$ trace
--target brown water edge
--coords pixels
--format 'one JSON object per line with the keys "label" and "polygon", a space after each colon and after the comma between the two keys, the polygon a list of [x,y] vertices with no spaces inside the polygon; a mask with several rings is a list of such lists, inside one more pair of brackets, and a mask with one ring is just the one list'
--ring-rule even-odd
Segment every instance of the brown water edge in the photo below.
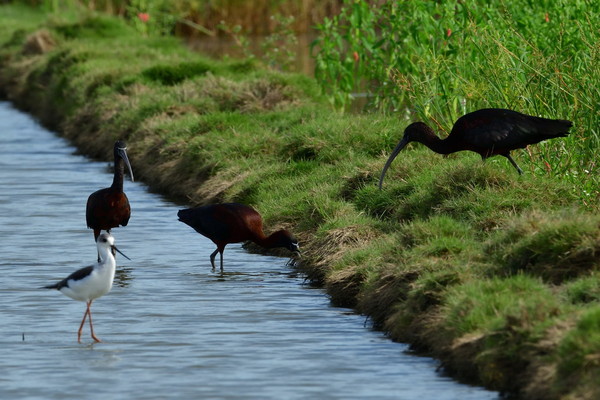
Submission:
{"label": "brown water edge", "polygon": [[[183,38],[190,49],[217,59],[236,58],[240,59],[245,57],[244,50],[236,41],[233,37],[220,35],[214,36],[203,35]],[[294,62],[286,69],[291,72],[296,72],[304,74],[308,76],[314,76],[315,64],[314,60],[311,56],[311,44],[316,37],[316,32],[310,32],[296,35],[297,42],[289,48],[295,53]],[[265,51],[263,44],[267,36],[261,35],[247,36],[248,42],[248,51],[264,63],[266,64],[265,55]],[[281,69],[280,65],[270,65],[269,67],[277,69]]]}
{"label": "brown water edge", "polygon": [[230,26],[239,26],[243,32],[259,35],[265,35],[275,31],[277,24],[271,16],[293,16],[294,20],[290,24],[290,28],[298,34],[308,32],[312,26],[322,22],[327,17],[331,17],[340,13],[343,4],[343,0],[280,0],[276,1],[266,0],[241,1],[236,0],[201,1],[202,4],[194,8],[183,5],[179,6],[180,15],[193,24],[179,22],[176,28],[177,35],[192,37],[199,34],[199,30],[192,24],[200,25],[203,29],[214,32],[218,30],[218,26],[224,21]]}

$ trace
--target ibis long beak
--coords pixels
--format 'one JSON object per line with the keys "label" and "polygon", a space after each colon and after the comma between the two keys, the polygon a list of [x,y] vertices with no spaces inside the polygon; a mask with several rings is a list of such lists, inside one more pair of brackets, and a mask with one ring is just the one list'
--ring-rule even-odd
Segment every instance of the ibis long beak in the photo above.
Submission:
{"label": "ibis long beak", "polygon": [[118,151],[119,154],[124,161],[126,165],[128,168],[131,180],[134,181],[134,178],[131,165],[126,152],[126,148],[119,148]]}
{"label": "ibis long beak", "polygon": [[285,265],[295,265],[297,261],[297,259],[301,259],[303,257],[302,256],[299,245],[297,243],[293,243],[293,248],[289,248],[289,249],[293,254],[293,255],[288,261]]}
{"label": "ibis long beak", "polygon": [[115,245],[111,246],[112,251],[113,249],[113,254],[114,256],[114,251],[118,252],[119,253],[127,259],[131,261],[132,260],[123,253],[115,246],[113,246]]}
{"label": "ibis long beak", "polygon": [[393,161],[402,149],[410,142],[407,138],[408,137],[404,136],[394,149],[385,164],[380,177],[379,184],[379,188],[381,191],[383,181],[387,170]]}
{"label": "ibis long beak", "polygon": [[295,255],[300,256],[301,256],[301,253],[299,244],[294,244],[294,247],[291,249],[290,249]]}

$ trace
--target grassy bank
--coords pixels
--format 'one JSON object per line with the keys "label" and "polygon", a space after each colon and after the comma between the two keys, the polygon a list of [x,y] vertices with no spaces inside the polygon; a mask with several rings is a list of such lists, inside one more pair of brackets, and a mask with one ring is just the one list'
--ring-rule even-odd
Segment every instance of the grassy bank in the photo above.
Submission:
{"label": "grassy bank", "polygon": [[[527,398],[600,398],[600,337],[600,221],[597,198],[583,202],[577,188],[559,176],[527,173],[519,177],[505,159],[494,158],[483,164],[476,154],[459,153],[444,159],[415,144],[403,152],[390,170],[383,192],[376,189],[377,177],[389,151],[399,138],[407,121],[380,115],[339,115],[330,110],[312,79],[267,71],[248,61],[217,62],[189,52],[173,38],[143,36],[117,19],[90,14],[80,18],[46,18],[28,9],[0,6],[0,92],[75,143],[85,154],[110,160],[115,139],[125,139],[136,177],[176,200],[190,205],[221,201],[241,201],[255,206],[263,215],[270,230],[285,227],[296,233],[305,252],[300,267],[317,283],[325,286],[335,304],[353,307],[370,316],[376,326],[442,360],[446,369],[456,377]],[[523,151],[514,153],[525,172],[542,167],[544,159]]]}

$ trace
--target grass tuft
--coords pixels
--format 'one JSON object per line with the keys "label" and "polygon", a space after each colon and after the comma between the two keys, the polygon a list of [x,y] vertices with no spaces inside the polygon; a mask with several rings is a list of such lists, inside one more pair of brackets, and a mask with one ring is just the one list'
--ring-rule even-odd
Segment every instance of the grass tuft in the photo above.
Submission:
{"label": "grass tuft", "polygon": [[600,272],[595,270],[593,273],[587,276],[583,276],[566,284],[564,289],[568,300],[575,304],[600,303],[600,280],[599,278]]}
{"label": "grass tuft", "polygon": [[559,345],[558,356],[558,373],[559,381],[556,386],[564,388],[568,387],[575,388],[574,392],[575,398],[583,398],[590,399],[597,398],[600,393],[597,383],[597,379],[600,372],[600,306],[596,305],[582,314],[578,320],[575,328],[566,335]]}
{"label": "grass tuft", "polygon": [[206,74],[211,71],[212,67],[206,63],[202,62],[185,62],[175,65],[156,65],[142,71],[142,76],[143,76],[151,81],[159,83],[163,85],[172,86],[180,83],[187,79]]}
{"label": "grass tuft", "polygon": [[98,37],[105,38],[110,38],[117,39],[123,36],[124,31],[131,32],[131,28],[118,18],[114,18],[97,14],[88,16],[74,22],[65,22],[61,21],[51,22],[49,25],[50,28],[67,39],[73,39],[90,38],[97,39]]}
{"label": "grass tuft", "polygon": [[553,283],[559,283],[586,273],[600,267],[600,218],[578,213],[571,209],[546,214],[540,211],[524,215],[509,223],[507,228],[493,238],[487,247],[486,251],[496,262],[499,267],[494,269],[495,274],[511,275],[526,272]]}

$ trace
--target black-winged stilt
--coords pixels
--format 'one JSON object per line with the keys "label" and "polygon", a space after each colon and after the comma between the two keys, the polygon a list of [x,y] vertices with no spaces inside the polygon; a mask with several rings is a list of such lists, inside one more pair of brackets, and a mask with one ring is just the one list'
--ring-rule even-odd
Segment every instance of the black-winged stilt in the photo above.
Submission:
{"label": "black-winged stilt", "polygon": [[47,289],[56,289],[72,299],[79,301],[85,301],[87,305],[81,324],[78,331],[78,342],[81,343],[81,332],[86,319],[89,315],[89,320],[91,332],[91,337],[97,342],[102,341],[94,335],[91,312],[91,305],[93,300],[102,296],[111,290],[115,274],[116,264],[115,255],[117,251],[129,260],[129,258],[114,246],[114,238],[108,233],[103,233],[98,236],[97,243],[98,253],[100,257],[100,261],[94,265],[88,266],[75,271],[66,278],[57,283],[43,287]]}

